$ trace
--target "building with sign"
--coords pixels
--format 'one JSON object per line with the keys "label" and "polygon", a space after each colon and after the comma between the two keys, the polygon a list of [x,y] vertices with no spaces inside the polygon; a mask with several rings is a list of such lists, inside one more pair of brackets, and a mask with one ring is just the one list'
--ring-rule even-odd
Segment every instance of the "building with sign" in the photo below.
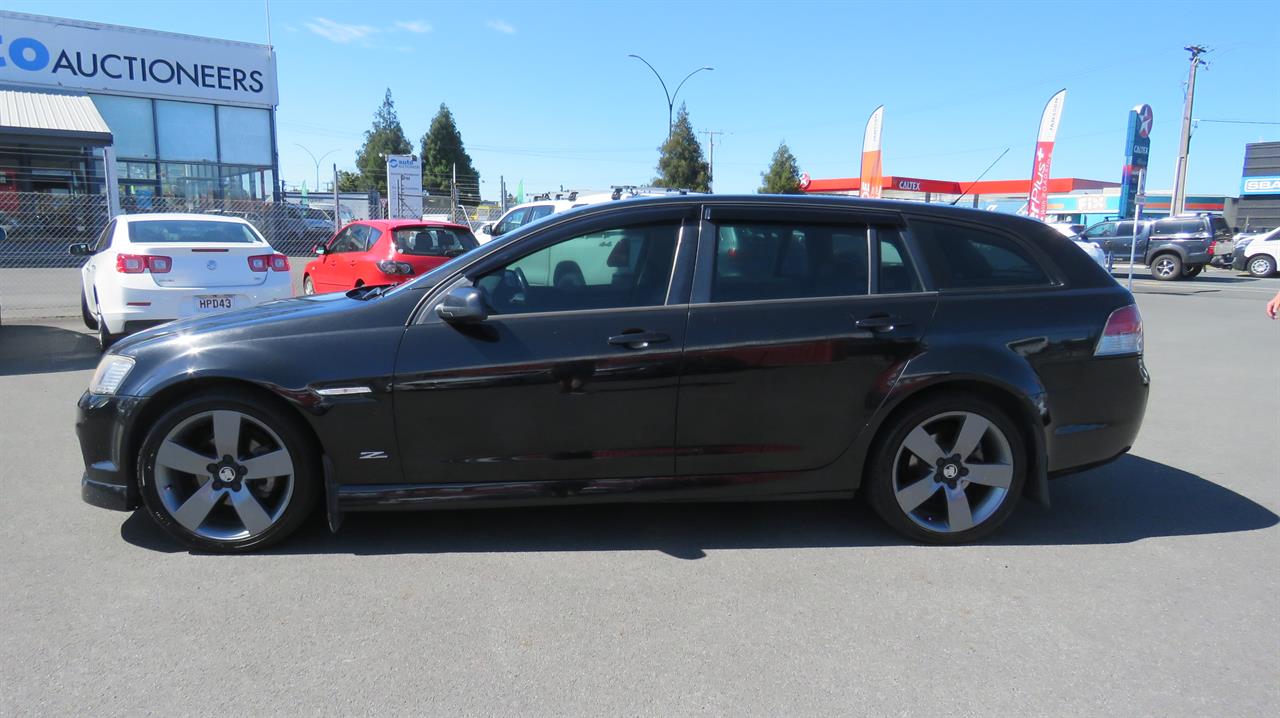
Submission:
{"label": "building with sign", "polygon": [[206,200],[274,198],[278,168],[275,115],[278,100],[275,55],[270,46],[41,16],[0,11],[0,206],[5,193],[116,194],[124,207],[148,208],[161,201],[190,206]]}
{"label": "building with sign", "polygon": [[1239,199],[1236,216],[1236,226],[1250,231],[1280,227],[1280,141],[1246,144]]}

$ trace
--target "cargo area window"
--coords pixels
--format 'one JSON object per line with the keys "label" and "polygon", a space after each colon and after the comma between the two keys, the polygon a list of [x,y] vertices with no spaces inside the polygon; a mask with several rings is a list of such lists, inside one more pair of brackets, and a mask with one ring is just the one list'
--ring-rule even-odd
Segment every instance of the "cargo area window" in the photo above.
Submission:
{"label": "cargo area window", "polygon": [[979,227],[922,220],[911,220],[910,227],[913,236],[920,247],[935,283],[939,289],[960,289],[1047,285],[1051,283],[1049,276],[1027,250],[1011,237]]}

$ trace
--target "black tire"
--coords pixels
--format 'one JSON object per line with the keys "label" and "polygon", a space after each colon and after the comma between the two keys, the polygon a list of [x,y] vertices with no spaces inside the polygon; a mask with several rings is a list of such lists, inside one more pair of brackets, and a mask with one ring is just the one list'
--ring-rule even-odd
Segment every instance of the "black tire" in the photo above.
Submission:
{"label": "black tire", "polygon": [[1199,275],[1204,269],[1205,265],[1201,264],[1184,266],[1182,277],[1184,279],[1193,279]]}
{"label": "black tire", "polygon": [[1251,276],[1259,278],[1266,278],[1272,276],[1277,271],[1277,265],[1275,259],[1269,255],[1259,254],[1247,259],[1246,266]]}
{"label": "black tire", "polygon": [[95,322],[97,331],[97,338],[99,350],[104,353],[108,351],[113,344],[119,339],[121,335],[109,333],[108,326],[103,318],[100,314],[96,316]]}
{"label": "black tire", "polygon": [[86,327],[91,330],[96,330],[100,327],[96,316],[91,313],[88,308],[86,297],[82,289],[81,305],[82,315],[82,319]]}
{"label": "black tire", "polygon": [[[1015,509],[1025,484],[1028,464],[1026,448],[1022,433],[1012,419],[1001,409],[993,403],[969,394],[946,394],[910,405],[899,412],[882,428],[876,439],[863,484],[864,492],[871,507],[891,528],[910,539],[922,543],[952,545],[968,543],[987,536],[1005,522]],[[917,428],[938,417],[961,412],[977,415],[985,419],[1002,434],[1007,445],[1012,476],[1003,498],[988,515],[965,531],[933,530],[921,524],[900,505],[895,490],[895,470],[904,455],[913,456],[904,446],[908,436]],[[937,493],[919,505],[922,511],[934,505],[929,502],[945,501],[946,491],[939,485]],[[992,490],[975,484],[975,495]]]}
{"label": "black tire", "polygon": [[[233,389],[202,393],[187,399],[162,415],[147,431],[138,455],[136,477],[145,508],[153,520],[175,540],[194,550],[212,553],[241,553],[262,549],[287,537],[303,524],[312,511],[321,492],[322,472],[318,449],[298,418],[273,402],[246,391]],[[205,412],[224,410],[238,412],[266,425],[278,436],[292,459],[294,475],[292,489],[281,514],[270,527],[258,535],[239,540],[214,540],[194,533],[176,521],[161,500],[155,474],[157,452],[171,430],[187,419]]]}
{"label": "black tire", "polygon": [[1183,278],[1183,261],[1176,253],[1166,252],[1152,258],[1150,265],[1151,273],[1154,278],[1161,281],[1170,281]]}

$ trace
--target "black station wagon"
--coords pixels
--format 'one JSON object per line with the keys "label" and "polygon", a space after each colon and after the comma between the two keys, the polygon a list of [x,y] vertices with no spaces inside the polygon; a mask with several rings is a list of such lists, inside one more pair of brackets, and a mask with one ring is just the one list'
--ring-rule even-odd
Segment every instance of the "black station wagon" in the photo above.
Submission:
{"label": "black station wagon", "polygon": [[345,512],[632,501],[865,498],[887,523],[914,541],[952,544],[981,538],[1005,521],[1024,496],[1047,503],[1050,478],[1112,460],[1132,447],[1149,395],[1140,317],[1131,295],[1067,239],[1044,224],[1012,216],[921,204],[816,197],[692,196],[625,201],[577,209],[513,231],[405,284],[284,300],[225,315],[172,322],[124,339],[105,355],[79,405],[77,427],[86,467],[81,493],[88,503],[125,511],[142,507],[174,538],[200,551],[245,551],[286,537],[314,510],[324,511],[335,531]]}

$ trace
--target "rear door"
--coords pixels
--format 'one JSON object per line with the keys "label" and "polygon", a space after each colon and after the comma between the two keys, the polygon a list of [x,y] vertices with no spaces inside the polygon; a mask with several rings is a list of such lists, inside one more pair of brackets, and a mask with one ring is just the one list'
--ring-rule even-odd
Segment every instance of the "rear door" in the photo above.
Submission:
{"label": "rear door", "polygon": [[893,383],[896,369],[918,350],[936,304],[936,294],[923,292],[920,277],[895,222],[883,223],[875,216],[843,212],[756,210],[714,206],[703,226],[689,318],[677,422],[677,474],[684,476],[744,474],[815,469],[835,461],[857,437]]}
{"label": "rear door", "polygon": [[360,243],[360,249],[352,254],[349,264],[351,269],[350,286],[354,287],[358,284],[377,284],[384,283],[381,272],[376,266],[377,262],[388,259],[388,253],[384,251],[380,256],[374,252],[374,247],[383,234],[382,230],[367,224],[358,239]]}

